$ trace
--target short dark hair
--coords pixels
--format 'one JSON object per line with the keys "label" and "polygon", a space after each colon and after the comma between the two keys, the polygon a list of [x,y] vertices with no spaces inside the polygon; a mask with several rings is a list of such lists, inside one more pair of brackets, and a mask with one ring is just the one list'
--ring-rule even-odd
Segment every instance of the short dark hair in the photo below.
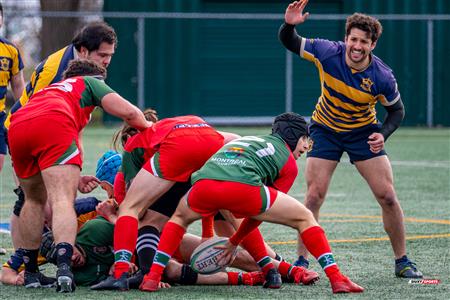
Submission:
{"label": "short dark hair", "polygon": [[382,34],[382,26],[380,22],[375,18],[365,14],[359,13],[355,13],[348,17],[346,21],[346,26],[345,28],[347,37],[350,33],[352,28],[356,28],[361,30],[367,33],[372,41],[372,42],[376,42]]}
{"label": "short dark hair", "polygon": [[92,60],[82,59],[71,60],[66,70],[63,74],[63,80],[71,77],[80,76],[100,76],[104,79],[106,78],[107,72],[105,68],[99,65]]}
{"label": "short dark hair", "polygon": [[117,45],[117,36],[113,28],[105,22],[98,21],[96,22],[92,22],[83,27],[75,36],[72,41],[72,43],[79,52],[81,47],[85,47],[89,52],[94,51],[99,49],[101,43],[105,42],[109,44],[114,44],[115,48]]}
{"label": "short dark hair", "polygon": [[3,7],[1,1],[0,3],[0,14],[2,18],[3,16]]}

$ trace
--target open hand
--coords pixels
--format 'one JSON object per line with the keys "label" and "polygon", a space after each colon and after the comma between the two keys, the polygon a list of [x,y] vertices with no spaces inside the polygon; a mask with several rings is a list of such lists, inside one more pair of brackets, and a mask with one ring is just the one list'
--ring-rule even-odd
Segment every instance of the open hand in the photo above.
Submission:
{"label": "open hand", "polygon": [[234,259],[236,254],[236,250],[237,246],[233,245],[228,240],[227,243],[223,245],[219,245],[213,248],[224,250],[217,262],[219,266],[226,266],[232,263]]}
{"label": "open hand", "polygon": [[286,10],[285,15],[285,21],[287,24],[296,25],[305,22],[309,15],[309,12],[303,13],[303,11],[308,2],[308,0],[301,0],[299,1],[295,1],[290,4],[289,5]]}

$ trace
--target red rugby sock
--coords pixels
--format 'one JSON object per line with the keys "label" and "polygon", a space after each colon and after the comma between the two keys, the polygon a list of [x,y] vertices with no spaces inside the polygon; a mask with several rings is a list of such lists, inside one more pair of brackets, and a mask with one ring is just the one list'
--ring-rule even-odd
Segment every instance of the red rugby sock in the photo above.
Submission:
{"label": "red rugby sock", "polygon": [[115,264],[114,271],[114,276],[117,280],[123,273],[129,271],[129,265],[131,261],[131,258],[136,246],[137,237],[138,233],[138,221],[136,218],[129,216],[122,216],[117,219],[115,226],[114,233]]}
{"label": "red rugby sock", "polygon": [[339,269],[337,265],[334,260],[330,245],[323,230],[320,226],[314,226],[305,230],[301,233],[301,237],[303,242],[307,249],[318,261],[321,266],[328,277],[332,276],[336,273],[339,273]]}
{"label": "red rugby sock", "polygon": [[266,247],[264,241],[260,232],[258,228],[256,228],[249,234],[245,237],[241,243],[244,249],[246,249],[258,264],[265,275],[270,269],[275,268],[269,256],[268,255]]}
{"label": "red rugby sock", "polygon": [[173,222],[168,222],[165,226],[161,236],[157,251],[151,268],[150,273],[162,274],[170,258],[175,252],[178,248],[184,235],[186,231],[183,227]]}

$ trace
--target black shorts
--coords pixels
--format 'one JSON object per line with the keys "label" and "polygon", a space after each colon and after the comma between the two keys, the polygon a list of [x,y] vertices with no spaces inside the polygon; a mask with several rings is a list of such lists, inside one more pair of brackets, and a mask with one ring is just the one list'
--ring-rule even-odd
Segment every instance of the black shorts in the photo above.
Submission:
{"label": "black shorts", "polygon": [[170,190],[163,195],[154,203],[148,208],[152,210],[162,214],[170,218],[175,211],[181,198],[188,192],[191,187],[191,182],[177,182]]}

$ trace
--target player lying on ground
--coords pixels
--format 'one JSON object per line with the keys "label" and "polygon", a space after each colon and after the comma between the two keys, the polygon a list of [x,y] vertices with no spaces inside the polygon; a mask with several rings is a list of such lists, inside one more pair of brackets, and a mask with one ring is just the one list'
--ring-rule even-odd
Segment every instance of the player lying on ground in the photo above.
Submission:
{"label": "player lying on ground", "polygon": [[[335,261],[323,229],[316,222],[311,212],[295,199],[285,193],[290,189],[298,172],[295,160],[308,149],[307,124],[301,116],[293,113],[285,113],[275,118],[271,135],[245,137],[229,142],[210,158],[202,168],[192,176],[193,187],[181,201],[174,215],[164,228],[158,249],[150,273],[146,275],[140,289],[144,291],[156,291],[169,286],[161,281],[161,276],[169,259],[179,244],[187,228],[193,221],[210,216],[223,209],[245,218],[239,229],[229,240],[219,261],[224,265],[229,262],[235,249],[248,234],[253,232],[264,221],[287,225],[297,230],[310,251],[318,260],[330,281],[333,293],[341,293],[362,292],[364,289],[351,281],[341,273]],[[266,274],[264,287],[278,288],[282,285],[280,277],[270,260],[264,246],[258,246],[258,251],[249,251]],[[262,243],[255,239],[259,245]],[[254,254],[259,255],[258,259]]]}

